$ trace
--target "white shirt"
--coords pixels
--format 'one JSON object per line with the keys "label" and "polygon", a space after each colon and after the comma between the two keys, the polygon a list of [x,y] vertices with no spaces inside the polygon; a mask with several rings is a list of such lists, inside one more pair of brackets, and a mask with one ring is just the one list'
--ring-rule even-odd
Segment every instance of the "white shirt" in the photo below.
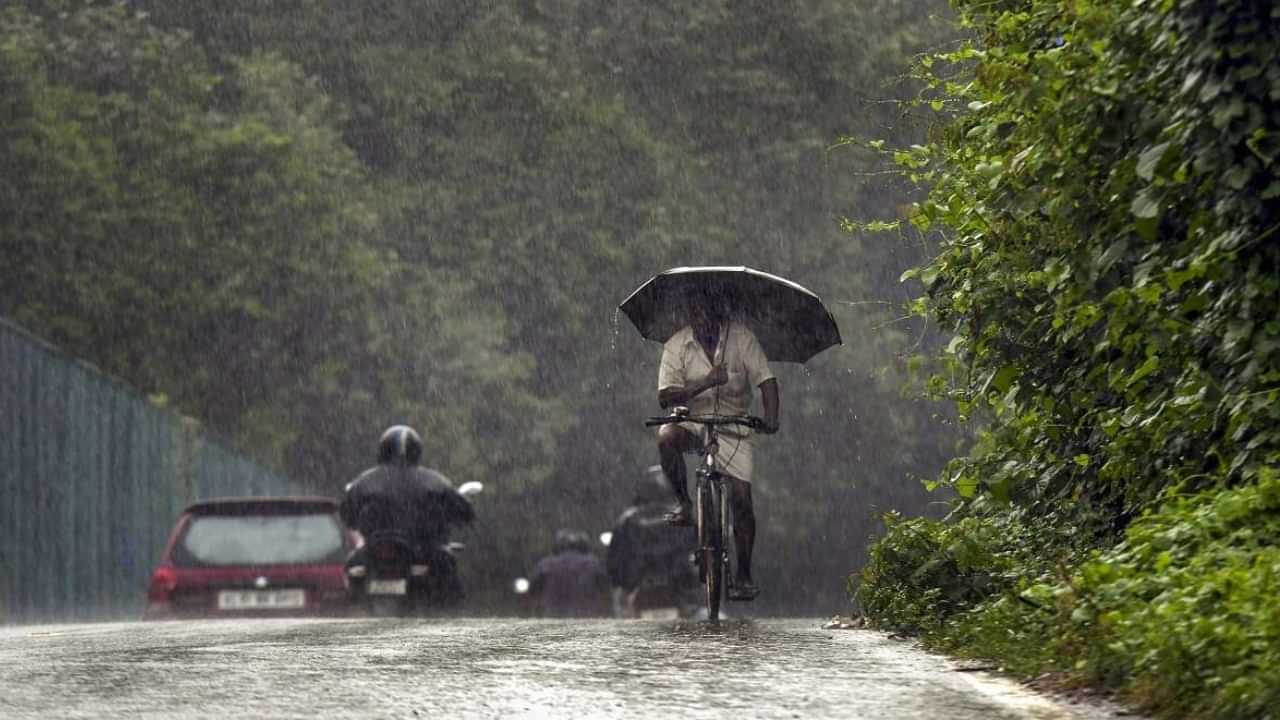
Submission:
{"label": "white shirt", "polygon": [[[754,389],[764,382],[775,377],[755,335],[743,323],[732,321],[722,331],[714,355],[724,363],[728,376],[728,383],[702,392],[687,402],[692,414],[748,415],[751,407]],[[665,343],[659,371],[658,390],[685,387],[691,378],[701,378],[711,371],[713,363],[697,340],[691,326],[685,326]]]}
{"label": "white shirt", "polygon": [[[732,321],[722,328],[714,359],[724,364],[729,380],[723,385],[706,390],[686,402],[692,414],[749,415],[755,387],[775,377],[755,335],[742,323]],[[690,326],[686,326],[665,343],[659,370],[658,389],[685,388],[691,378],[703,378],[712,368],[714,358],[709,358]],[[720,438],[717,459],[720,471],[751,483],[753,472],[753,453],[750,430],[739,426],[723,426],[716,431]],[[683,427],[706,441],[705,426],[682,422]]]}

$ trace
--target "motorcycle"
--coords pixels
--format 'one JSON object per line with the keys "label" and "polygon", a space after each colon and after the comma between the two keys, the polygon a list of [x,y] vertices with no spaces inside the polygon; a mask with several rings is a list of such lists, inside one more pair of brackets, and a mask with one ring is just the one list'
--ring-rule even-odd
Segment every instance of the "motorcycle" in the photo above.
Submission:
{"label": "motorcycle", "polygon": [[[700,606],[700,588],[698,581],[697,553],[689,553],[687,566],[678,563],[665,568],[665,572],[649,573],[632,589],[614,588],[614,601],[615,615],[620,618],[656,620],[699,619],[706,609]],[[612,544],[613,532],[602,532],[599,537],[600,544],[607,548]]]}
{"label": "motorcycle", "polygon": [[698,605],[697,587],[686,584],[677,584],[655,578],[646,578],[637,588],[625,595],[623,599],[626,617],[650,620],[701,619],[700,611],[705,610]]}
{"label": "motorcycle", "polygon": [[[462,588],[457,573],[456,554],[466,547],[461,543],[453,542],[429,548],[416,547],[408,533],[393,530],[374,533],[349,559],[346,568],[349,592],[353,606],[373,617],[410,617],[420,615],[433,608],[447,608],[458,604],[462,598]],[[484,489],[480,482],[470,481],[460,486],[458,492],[465,497],[476,495]]]}

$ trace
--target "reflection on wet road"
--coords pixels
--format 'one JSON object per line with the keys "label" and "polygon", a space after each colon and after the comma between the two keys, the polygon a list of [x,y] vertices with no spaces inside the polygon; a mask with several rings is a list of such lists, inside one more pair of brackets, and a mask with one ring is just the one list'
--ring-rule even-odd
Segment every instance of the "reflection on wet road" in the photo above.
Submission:
{"label": "reflection on wet road", "polygon": [[11,627],[0,629],[0,717],[215,717],[229,719],[268,717],[614,717],[1071,718],[1108,718],[1107,711],[1060,705],[1028,693],[1015,684],[978,673],[956,672],[951,663],[870,631],[824,630],[813,620],[764,620],[730,623],[719,629],[656,622],[491,620],[347,621],[266,620]]}

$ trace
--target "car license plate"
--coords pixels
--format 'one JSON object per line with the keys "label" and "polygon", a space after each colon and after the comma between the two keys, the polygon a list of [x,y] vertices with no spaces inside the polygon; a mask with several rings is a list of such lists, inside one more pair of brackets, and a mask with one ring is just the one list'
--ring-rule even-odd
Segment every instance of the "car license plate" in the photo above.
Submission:
{"label": "car license plate", "polygon": [[282,589],[273,590],[220,591],[218,595],[218,609],[225,610],[275,609],[282,608],[300,608],[305,606],[305,591],[301,589]]}
{"label": "car license plate", "polygon": [[367,593],[373,595],[405,595],[407,592],[407,580],[403,578],[398,579],[372,579],[368,581]]}

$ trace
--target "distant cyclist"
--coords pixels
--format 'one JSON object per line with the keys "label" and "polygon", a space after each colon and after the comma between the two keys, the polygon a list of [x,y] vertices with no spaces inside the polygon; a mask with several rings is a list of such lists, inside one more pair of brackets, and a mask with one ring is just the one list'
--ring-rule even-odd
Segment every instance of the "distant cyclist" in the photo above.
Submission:
{"label": "distant cyclist", "polygon": [[[692,414],[749,415],[755,387],[761,389],[763,421],[759,433],[775,434],[779,427],[779,386],[757,338],[745,324],[731,319],[731,310],[720,297],[706,291],[694,291],[684,298],[689,323],[665,342],[659,371],[658,401],[663,410],[686,405]],[[732,478],[730,498],[734,516],[734,534],[737,558],[735,578],[729,598],[750,601],[759,591],[750,574],[756,526],[751,491],[753,442],[750,429],[727,425],[718,430],[719,446],[717,459],[721,472]],[[672,525],[692,525],[692,503],[688,494],[684,454],[702,449],[706,436],[704,427],[690,423],[662,425],[659,429],[659,451],[663,470],[679,502],[667,518]]]}

